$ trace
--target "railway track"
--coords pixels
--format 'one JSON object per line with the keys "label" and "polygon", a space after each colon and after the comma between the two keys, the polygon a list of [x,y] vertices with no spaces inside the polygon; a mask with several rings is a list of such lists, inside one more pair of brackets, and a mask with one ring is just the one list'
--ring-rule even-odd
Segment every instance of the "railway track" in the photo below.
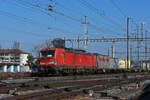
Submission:
{"label": "railway track", "polygon": [[[58,80],[56,83],[56,80],[50,81],[46,81],[46,78],[44,81],[38,80],[33,81],[29,83],[14,84],[3,86],[0,89],[0,93],[7,93],[11,90],[12,90],[16,91],[11,95],[15,95],[14,96],[6,98],[0,99],[3,100],[32,100],[36,98],[38,98],[38,100],[49,100],[49,98],[51,98],[55,100],[60,100],[64,98],[71,98],[71,97],[76,95],[83,94],[87,91],[91,89],[95,91],[106,89],[113,86],[116,86],[124,84],[134,83],[138,80],[140,81],[149,80],[150,78],[150,76],[141,74],[142,75],[136,74],[138,75],[133,74],[132,75],[128,75],[128,79],[126,76],[126,80],[123,76],[119,78],[115,75],[111,77],[102,77],[95,79],[85,79],[67,80],[62,81]],[[28,92],[29,90],[33,92]],[[23,92],[25,93],[20,93]]]}
{"label": "railway track", "polygon": [[0,72],[0,80],[4,80],[17,79],[30,79],[32,77],[34,80],[35,78],[38,79],[44,80],[42,79],[48,80],[46,79],[53,80],[70,80],[84,78],[84,79],[87,78],[93,77],[91,78],[96,77],[94,78],[99,77],[97,78],[101,77],[105,77],[118,76],[122,76],[124,74],[128,74],[129,76],[134,74],[137,75],[139,74],[140,75],[148,74],[148,72],[143,72],[133,73],[129,72],[123,73],[105,73],[101,74],[89,75],[72,75],[68,76],[70,75],[66,76],[53,76],[55,75],[51,76],[45,76],[47,77],[43,76],[32,76],[32,73],[13,73],[9,72],[5,73],[4,72]]}
{"label": "railway track", "polygon": [[120,80],[114,79],[108,80],[92,81],[78,82],[66,83],[61,86],[59,84],[59,87],[50,87],[46,90],[44,90],[37,92],[27,94],[23,95],[16,96],[2,99],[3,100],[33,100],[38,98],[38,100],[50,100],[51,97],[51,100],[61,100],[66,98],[70,98],[74,96],[79,95],[86,93],[88,93],[88,90],[92,90],[97,91],[109,88],[115,86],[126,84],[132,83],[136,81],[137,80],[143,81],[149,79],[150,79],[150,77],[143,77],[141,78],[131,78],[126,80],[122,79]]}
{"label": "railway track", "polygon": [[12,79],[16,79],[25,78],[31,77],[31,73],[18,73],[4,72],[0,72],[0,80],[4,80],[12,78]]}
{"label": "railway track", "polygon": [[18,79],[2,80],[0,82],[0,86],[1,88],[5,87],[9,87],[8,88],[10,87],[12,88],[23,87],[31,86],[33,87],[39,85],[47,84],[52,83],[66,82],[75,81],[80,81],[85,80],[83,81],[90,80],[103,80],[114,79],[129,78],[139,77],[143,76],[147,76],[150,74],[146,73],[132,73],[134,74],[128,73],[124,74],[120,73],[122,74],[112,74],[108,75],[110,74],[106,75],[108,74],[104,75],[105,74],[101,75],[96,75],[80,76],[73,76],[57,77],[32,77],[28,78],[30,77],[23,79]]}

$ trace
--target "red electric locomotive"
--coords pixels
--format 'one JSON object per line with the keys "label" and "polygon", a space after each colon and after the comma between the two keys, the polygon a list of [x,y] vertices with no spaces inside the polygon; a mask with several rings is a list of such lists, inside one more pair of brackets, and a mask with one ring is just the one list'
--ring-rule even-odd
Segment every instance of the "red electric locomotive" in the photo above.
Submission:
{"label": "red electric locomotive", "polygon": [[96,71],[96,65],[97,67],[96,60],[96,55],[95,55],[91,53],[87,53],[86,51],[82,50],[75,49],[63,48],[45,48],[40,51],[39,59],[40,65],[39,70],[40,68],[40,72],[56,74],[65,73],[92,73]]}

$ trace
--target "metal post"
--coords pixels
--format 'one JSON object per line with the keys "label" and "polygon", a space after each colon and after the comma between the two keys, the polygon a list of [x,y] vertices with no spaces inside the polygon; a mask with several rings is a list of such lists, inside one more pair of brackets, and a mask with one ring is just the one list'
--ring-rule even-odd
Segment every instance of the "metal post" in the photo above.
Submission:
{"label": "metal post", "polygon": [[130,59],[132,62],[132,44],[130,47]]}
{"label": "metal post", "polygon": [[72,49],[73,47],[73,41],[72,40],[70,41],[72,44]]}
{"label": "metal post", "polygon": [[147,48],[147,40],[148,36],[147,38],[148,34],[148,32],[149,31],[145,30],[145,56],[146,68],[147,66],[147,61],[148,59],[147,58],[148,54],[147,51],[148,53]]}
{"label": "metal post", "polygon": [[78,41],[77,39],[78,46],[78,50],[80,47],[80,36],[78,36]]}
{"label": "metal post", "polygon": [[85,43],[84,44],[86,48],[87,44],[87,33],[88,35],[87,28],[87,16],[83,16],[85,17],[85,21],[83,22],[84,26],[84,36],[85,42],[84,40]]}
{"label": "metal post", "polygon": [[129,45],[129,17],[127,17],[127,70],[129,67],[129,56],[128,52],[130,51],[128,51]]}
{"label": "metal post", "polygon": [[150,48],[148,48],[148,59],[150,59]]}
{"label": "metal post", "polygon": [[143,21],[141,24],[141,40],[143,40]]}
{"label": "metal post", "polygon": [[115,44],[116,43],[112,42],[112,58],[115,58]]}
{"label": "metal post", "polygon": [[66,42],[66,37],[64,37],[65,45],[66,48],[66,44],[67,40]]}
{"label": "metal post", "polygon": [[109,46],[108,49],[108,57],[110,55],[109,52]]}
{"label": "metal post", "polygon": [[143,40],[143,25],[147,23],[146,22],[142,22],[141,25],[141,40]]}
{"label": "metal post", "polygon": [[147,60],[147,37],[148,39],[147,35],[148,37],[148,32],[149,31],[145,30],[145,60]]}
{"label": "metal post", "polygon": [[139,33],[139,25],[137,25],[137,51],[138,49],[137,53],[138,61],[139,63],[140,57],[140,52],[139,54],[140,50],[140,46]]}

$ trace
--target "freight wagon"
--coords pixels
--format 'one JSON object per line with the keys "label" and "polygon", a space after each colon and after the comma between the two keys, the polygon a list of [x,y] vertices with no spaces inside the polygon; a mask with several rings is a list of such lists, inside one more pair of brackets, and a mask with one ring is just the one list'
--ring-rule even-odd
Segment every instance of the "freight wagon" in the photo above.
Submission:
{"label": "freight wagon", "polygon": [[96,68],[98,71],[99,72],[113,72],[117,70],[118,68],[118,60],[113,58],[110,58],[109,56],[98,54],[96,54],[96,64],[97,62]]}
{"label": "freight wagon", "polygon": [[128,60],[128,65],[127,63],[127,59],[119,59],[118,62],[118,69],[123,70],[130,70],[131,68],[131,60]]}
{"label": "freight wagon", "polygon": [[132,67],[133,65],[132,70],[134,70],[136,72],[146,71],[150,70],[149,67],[149,63],[148,63],[141,61],[132,61]]}

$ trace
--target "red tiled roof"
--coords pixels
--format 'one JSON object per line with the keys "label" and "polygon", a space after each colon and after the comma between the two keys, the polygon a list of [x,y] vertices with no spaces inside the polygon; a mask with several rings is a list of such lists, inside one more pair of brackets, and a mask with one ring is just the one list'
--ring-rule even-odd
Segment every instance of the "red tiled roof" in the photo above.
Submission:
{"label": "red tiled roof", "polygon": [[0,49],[0,53],[18,53],[25,54],[29,54],[29,53],[19,49]]}

